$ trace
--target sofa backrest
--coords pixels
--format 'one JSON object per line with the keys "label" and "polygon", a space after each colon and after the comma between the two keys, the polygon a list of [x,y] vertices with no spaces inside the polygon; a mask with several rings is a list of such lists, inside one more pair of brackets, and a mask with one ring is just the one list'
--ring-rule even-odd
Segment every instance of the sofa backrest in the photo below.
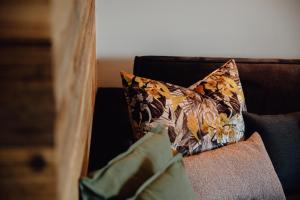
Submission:
{"label": "sofa backrest", "polygon": [[[300,111],[300,60],[281,60],[259,59],[236,59],[246,99],[248,111],[261,114],[276,114]],[[90,155],[89,171],[93,171],[102,167],[111,159],[128,148],[132,141],[132,133],[124,92],[122,88],[99,88],[97,94],[95,105]],[[134,74],[141,76],[172,83],[183,86],[188,86],[201,79],[226,62],[230,58],[198,58],[176,57],[146,56],[135,58]]]}
{"label": "sofa backrest", "polygon": [[[261,114],[275,114],[292,112],[296,111],[300,111],[300,59],[255,59],[235,58],[239,71],[240,77],[245,95],[248,111]],[[231,58],[215,58],[193,57],[178,57],[156,56],[143,56],[141,57],[136,57],[134,64],[134,74],[139,76],[171,83],[186,87],[191,85],[204,77],[230,59]]]}

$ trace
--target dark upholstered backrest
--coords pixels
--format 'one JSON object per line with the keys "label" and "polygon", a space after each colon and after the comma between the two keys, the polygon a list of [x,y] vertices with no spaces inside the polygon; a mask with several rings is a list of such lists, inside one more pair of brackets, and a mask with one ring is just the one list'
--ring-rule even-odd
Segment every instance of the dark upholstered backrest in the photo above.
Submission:
{"label": "dark upholstered backrest", "polygon": [[[300,60],[280,60],[258,59],[236,59],[246,99],[247,107],[249,112],[264,114],[274,114],[300,111]],[[89,171],[93,171],[102,167],[115,156],[126,150],[130,145],[132,141],[132,132],[129,120],[127,106],[122,88],[99,88],[97,93],[94,116],[90,154]],[[136,57],[135,61],[134,72],[137,75],[163,81],[172,83],[186,87],[203,78],[211,72],[226,62],[230,58],[194,58],[172,57],[147,56],[143,57]]]}
{"label": "dark upholstered backrest", "polygon": [[[245,59],[237,58],[236,61],[239,71],[240,77],[245,95],[248,111],[261,114],[275,114],[292,112],[296,111],[300,111],[300,59],[295,60],[279,59]],[[230,59],[231,58],[213,58],[191,57],[176,57],[154,56],[143,56],[141,57],[136,57],[134,65],[134,74],[139,76],[167,82],[187,87],[192,84],[201,79]]]}

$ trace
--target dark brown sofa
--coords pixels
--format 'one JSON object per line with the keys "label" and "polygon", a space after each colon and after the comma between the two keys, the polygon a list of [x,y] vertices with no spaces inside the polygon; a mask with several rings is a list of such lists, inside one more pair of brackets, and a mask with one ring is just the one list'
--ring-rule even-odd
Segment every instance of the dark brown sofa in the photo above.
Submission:
{"label": "dark brown sofa", "polygon": [[[261,114],[280,114],[300,111],[300,59],[251,59],[235,58],[237,63],[242,84],[245,95],[247,108],[249,112]],[[89,171],[100,168],[120,152],[125,151],[132,142],[132,135],[124,96],[121,88],[99,88],[96,101],[91,148]],[[228,58],[179,57],[150,56],[135,57],[134,68],[134,74],[144,77],[167,82],[183,86],[188,86],[201,79],[230,59]],[[285,191],[286,195],[288,199],[300,199],[299,194],[289,194]]]}

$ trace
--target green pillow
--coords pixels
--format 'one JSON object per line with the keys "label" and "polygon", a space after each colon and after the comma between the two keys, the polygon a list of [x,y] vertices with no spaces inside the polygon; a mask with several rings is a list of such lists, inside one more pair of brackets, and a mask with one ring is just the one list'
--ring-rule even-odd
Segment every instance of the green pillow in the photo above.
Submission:
{"label": "green pillow", "polygon": [[[169,138],[166,131],[154,130],[131,146],[125,153],[121,154],[112,160],[103,168],[92,173],[89,177],[85,177],[80,180],[80,189],[82,200],[119,199],[125,199],[134,195],[139,187],[148,179],[162,169],[166,167],[173,156],[171,150]],[[157,133],[151,133],[153,132],[159,132]]]}
{"label": "green pillow", "polygon": [[154,175],[149,179],[140,187],[135,195],[129,200],[136,200],[134,199],[143,200],[155,200],[159,199],[168,200],[180,199],[189,200],[193,200],[197,199],[196,194],[195,194],[189,181],[183,165],[182,158],[181,154],[177,154],[170,162],[168,166],[163,170],[159,172]]}

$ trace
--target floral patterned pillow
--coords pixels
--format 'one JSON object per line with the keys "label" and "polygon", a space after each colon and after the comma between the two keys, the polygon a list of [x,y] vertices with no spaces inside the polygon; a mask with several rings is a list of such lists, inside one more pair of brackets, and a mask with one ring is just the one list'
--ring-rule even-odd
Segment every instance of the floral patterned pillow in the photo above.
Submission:
{"label": "floral patterned pillow", "polygon": [[230,60],[205,78],[187,88],[168,83],[163,82],[140,77],[128,73],[122,72],[121,75],[126,98],[128,104],[129,112],[134,133],[137,139],[141,138],[145,133],[162,124],[167,127],[171,143],[173,149],[181,153],[185,156],[216,148],[231,143],[236,142],[242,139],[244,134],[244,123],[241,112],[246,110],[245,102],[241,84],[239,77],[237,68],[234,60]]}

